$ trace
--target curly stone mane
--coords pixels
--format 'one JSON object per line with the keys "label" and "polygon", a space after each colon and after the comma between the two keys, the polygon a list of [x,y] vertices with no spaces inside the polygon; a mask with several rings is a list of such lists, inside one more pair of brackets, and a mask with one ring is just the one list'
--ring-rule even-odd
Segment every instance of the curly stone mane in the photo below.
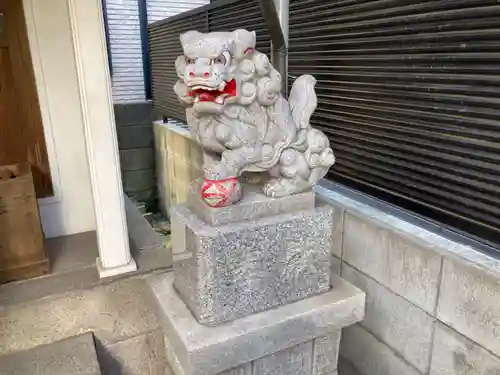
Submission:
{"label": "curly stone mane", "polygon": [[256,99],[260,105],[268,107],[273,105],[280,95],[281,85],[281,76],[275,68],[271,64],[267,56],[257,51],[253,51],[249,55],[239,62],[239,70],[241,74],[242,82],[240,92],[240,103],[244,105],[252,104]]}

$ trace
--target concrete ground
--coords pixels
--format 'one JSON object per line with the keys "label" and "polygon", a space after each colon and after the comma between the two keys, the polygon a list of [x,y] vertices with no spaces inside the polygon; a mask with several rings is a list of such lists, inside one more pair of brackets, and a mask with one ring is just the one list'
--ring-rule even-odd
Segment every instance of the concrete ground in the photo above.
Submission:
{"label": "concrete ground", "polygon": [[[92,232],[48,240],[47,247],[52,264],[52,273],[43,277],[0,285],[0,375],[172,375],[165,354],[163,335],[156,313],[156,304],[144,278],[153,273],[170,272],[172,264],[171,251],[164,246],[163,239],[156,234],[133,206],[127,201],[127,218],[133,253],[139,268],[135,273],[110,279],[100,280],[94,263],[98,255],[96,235]],[[339,360],[339,375],[357,375],[348,362]]]}

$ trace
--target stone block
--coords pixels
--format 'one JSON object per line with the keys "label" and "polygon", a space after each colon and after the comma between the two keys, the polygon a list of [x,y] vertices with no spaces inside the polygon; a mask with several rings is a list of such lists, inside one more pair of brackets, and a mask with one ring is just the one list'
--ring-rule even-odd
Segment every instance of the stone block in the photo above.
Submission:
{"label": "stone block", "polygon": [[[314,370],[312,361],[313,351],[313,341],[309,341],[263,357],[239,366],[221,372],[216,375],[314,375]],[[166,348],[170,361],[175,364],[174,369],[175,375],[185,375],[184,370],[180,364],[176,355],[171,346],[167,346]],[[338,375],[336,368],[334,370],[324,375]]]}
{"label": "stone block", "polygon": [[153,147],[148,147],[144,148],[141,148],[124,150],[120,150],[120,166],[122,171],[124,171],[150,169],[154,168],[154,151]]}
{"label": "stone block", "polygon": [[341,356],[339,356],[338,361],[338,375],[360,375],[352,363]]}
{"label": "stone block", "polygon": [[337,368],[339,347],[341,336],[341,331],[338,330],[323,336],[316,338],[313,343],[313,375],[328,375],[334,372]]}
{"label": "stone block", "polygon": [[[6,308],[41,298],[56,294],[61,294],[77,290],[89,288],[99,283],[100,279],[95,264],[95,256],[94,259],[94,265],[59,273],[53,273],[47,277],[31,279],[21,283],[8,283],[0,286],[0,306]],[[0,356],[2,353],[2,339],[0,334]],[[2,312],[0,312],[0,324],[3,324]],[[10,310],[6,315],[11,315]]]}
{"label": "stone block", "polygon": [[399,356],[388,346],[380,341],[358,324],[343,330],[340,348],[340,355],[344,357],[355,365],[358,372],[363,375],[422,375],[419,371],[405,361]]}
{"label": "stone block", "polygon": [[[158,328],[158,320],[154,313],[155,301],[146,283],[140,279],[132,278],[90,289],[74,291],[57,296],[31,301],[0,310],[0,326],[2,330],[0,337],[0,355],[31,348],[63,339],[88,331],[94,331],[96,337],[105,345],[110,345]],[[10,339],[15,336],[15,340]]]}
{"label": "stone block", "polygon": [[104,374],[137,375],[150,374],[149,352],[149,348],[146,335],[140,335],[140,336],[107,346],[98,346],[99,350],[99,360]]}
{"label": "stone block", "polygon": [[388,288],[431,314],[435,313],[442,257],[435,250],[425,247],[400,233],[393,230],[376,221],[375,219],[360,217],[347,212],[345,216],[343,246],[343,260]]}
{"label": "stone block", "polygon": [[330,257],[332,220],[332,209],[327,206],[319,207],[312,210],[263,218],[257,220],[214,227],[203,222],[186,207],[181,205],[174,209],[187,226],[186,249],[188,256],[174,262],[175,286],[184,301],[201,324],[211,325],[218,324],[330,290]]}
{"label": "stone block", "polygon": [[455,259],[448,258],[444,260],[442,281],[437,312],[437,318],[460,333],[491,351],[496,355],[500,357],[500,310],[499,306],[500,296],[500,279],[496,273],[490,273],[485,270]]}
{"label": "stone block", "polygon": [[189,192],[187,200],[187,206],[198,218],[211,225],[216,226],[234,222],[238,222],[258,219],[263,217],[274,216],[283,214],[308,210],[312,210],[315,205],[315,197],[312,191],[280,198],[270,198],[263,194],[260,186],[255,185],[243,184],[243,199],[237,204],[219,208],[209,207],[202,199],[200,195],[200,190],[203,182],[201,178],[192,182],[189,187]]}
{"label": "stone block", "polygon": [[141,191],[148,190],[154,188],[155,184],[155,175],[153,169],[149,169],[145,170],[122,171],[123,187],[124,191],[128,193],[128,192]]}
{"label": "stone block", "polygon": [[306,342],[256,360],[253,363],[253,374],[258,375],[311,375],[312,361],[312,341]]}
{"label": "stone block", "polygon": [[172,273],[150,276],[148,280],[159,305],[159,316],[167,342],[169,360],[177,375],[214,375],[314,339],[331,333],[362,319],[364,308],[364,294],[347,282],[339,280],[336,288],[328,292],[263,312],[258,313],[215,327],[208,327],[198,323],[174,289]]}
{"label": "stone block", "polygon": [[341,259],[342,257],[342,248],[344,225],[344,216],[346,211],[345,207],[331,200],[325,199],[325,197],[320,194],[315,193],[316,203],[317,205],[321,205],[325,204],[329,205],[334,208],[334,215],[332,237],[332,254]]}
{"label": "stone block", "polygon": [[147,190],[143,190],[131,191],[126,192],[129,197],[134,199],[135,200],[140,202],[144,202],[146,204],[152,204],[156,196],[156,190],[153,186],[153,188]]}
{"label": "stone block", "polygon": [[4,356],[0,356],[0,374],[5,375],[66,375],[70,374],[77,375],[101,375],[101,371],[98,360],[94,343],[93,334],[87,333],[73,337],[46,345],[42,345],[30,350],[19,352]]}
{"label": "stone block", "polygon": [[[183,215],[179,215],[176,210],[172,210],[170,217],[171,228],[172,244],[172,253],[174,255],[183,253],[187,251],[186,243],[187,239],[188,228],[186,227],[186,223]],[[192,231],[190,231],[190,238],[193,236]]]}
{"label": "stone block", "polygon": [[104,374],[137,375],[166,375],[170,369],[167,362],[163,333],[160,329],[113,344],[104,346],[98,342],[98,351],[100,363]]}
{"label": "stone block", "polygon": [[439,323],[436,328],[431,365],[429,375],[469,375],[473,374],[484,375],[496,375],[500,374],[500,359],[473,342],[449,328]]}
{"label": "stone block", "polygon": [[152,104],[148,102],[136,102],[138,103],[115,104],[114,109],[116,125],[119,127],[124,126],[128,126],[138,124],[146,124],[151,123],[154,119]]}
{"label": "stone block", "polygon": [[163,333],[161,329],[152,332],[147,335],[148,346],[149,348],[149,353],[150,375],[172,375],[171,370],[168,364],[165,349],[164,337]]}
{"label": "stone block", "polygon": [[127,196],[124,196],[124,202],[129,238],[137,250],[141,251],[156,248],[161,248],[165,247],[165,240],[163,236],[154,229],[134,202]]}
{"label": "stone block", "polygon": [[366,293],[366,299],[365,318],[360,324],[403,357],[420,371],[425,374],[428,370],[435,319],[418,307],[384,287],[379,283],[344,263],[342,271],[342,277]]}
{"label": "stone block", "polygon": [[232,369],[223,372],[218,375],[252,375],[252,363],[247,363],[249,364],[242,365]]}
{"label": "stone block", "polygon": [[332,255],[330,260],[331,264],[330,268],[331,270],[331,280],[335,280],[335,276],[340,276],[341,272],[342,261],[334,255]]}
{"label": "stone block", "polygon": [[117,128],[118,145],[120,150],[140,148],[150,147],[154,147],[154,142],[153,127],[152,123],[144,125],[137,125],[121,127]]}

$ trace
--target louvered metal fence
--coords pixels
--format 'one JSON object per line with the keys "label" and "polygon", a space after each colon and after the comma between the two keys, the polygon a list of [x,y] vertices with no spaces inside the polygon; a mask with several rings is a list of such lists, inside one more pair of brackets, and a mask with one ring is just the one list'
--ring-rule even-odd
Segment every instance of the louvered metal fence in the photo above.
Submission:
{"label": "louvered metal fence", "polygon": [[500,3],[495,0],[384,0],[372,1],[350,0],[290,0],[289,75],[296,76],[307,73],[318,78],[319,107],[313,119],[313,125],[325,131],[331,138],[338,162],[328,175],[331,179],[377,196],[500,245]]}
{"label": "louvered metal fence", "polygon": [[196,30],[201,32],[218,31],[231,31],[241,28],[255,31],[257,35],[257,47],[259,51],[270,55],[270,39],[260,5],[258,0],[221,0],[219,1],[151,24],[148,31],[149,41],[153,103],[156,112],[165,117],[185,121],[185,113],[173,91],[173,87],[178,78],[175,71],[175,59],[182,54],[182,50],[179,39],[179,35],[190,30]]}
{"label": "louvered metal fence", "polygon": [[[317,90],[320,104],[313,118],[313,125],[325,131],[331,139],[338,160],[328,178],[378,197],[470,234],[497,247],[500,243],[500,55],[500,3],[496,0],[290,0],[290,19],[288,68],[290,80],[302,74],[312,74],[318,79]],[[174,60],[181,52],[178,35],[187,30],[231,30],[240,27],[257,30],[260,49],[268,53],[270,44],[258,1],[219,1],[210,5],[155,24],[150,27],[151,59],[155,107],[166,116],[184,120],[184,115],[172,90],[175,81]]]}

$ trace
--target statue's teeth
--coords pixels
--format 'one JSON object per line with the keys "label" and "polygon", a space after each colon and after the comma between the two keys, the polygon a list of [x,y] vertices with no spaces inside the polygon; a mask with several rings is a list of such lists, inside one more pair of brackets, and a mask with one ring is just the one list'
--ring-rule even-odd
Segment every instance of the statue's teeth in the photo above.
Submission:
{"label": "statue's teeth", "polygon": [[200,100],[199,95],[196,95],[194,98],[194,103],[198,103]]}
{"label": "statue's teeth", "polygon": [[218,87],[219,91],[223,91],[225,88],[226,84],[225,82],[221,82],[219,86]]}
{"label": "statue's teeth", "polygon": [[222,95],[221,95],[217,97],[216,96],[215,102],[221,104],[225,103],[224,102],[224,99],[226,95],[224,94]]}

